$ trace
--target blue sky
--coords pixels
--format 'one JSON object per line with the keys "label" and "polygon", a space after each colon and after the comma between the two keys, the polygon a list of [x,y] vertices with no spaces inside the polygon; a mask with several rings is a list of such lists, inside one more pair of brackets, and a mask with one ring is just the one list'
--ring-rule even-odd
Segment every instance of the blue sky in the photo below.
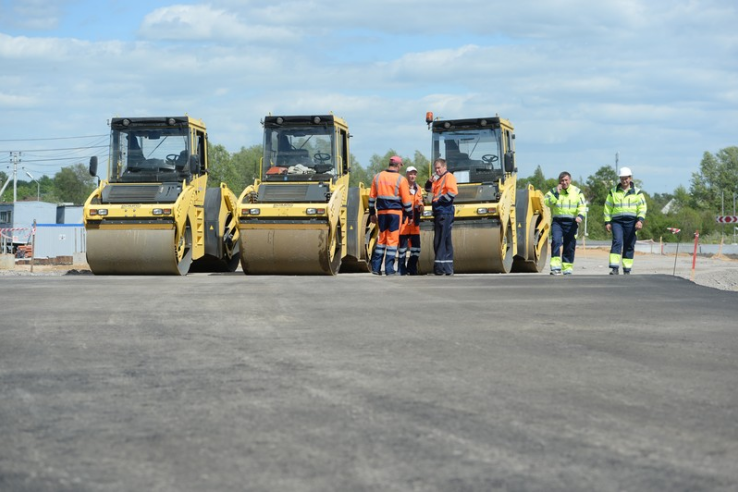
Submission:
{"label": "blue sky", "polygon": [[[427,156],[430,136],[423,119],[427,110],[447,119],[499,115],[515,123],[519,174],[529,176],[539,164],[548,178],[566,169],[576,178],[588,176],[604,165],[614,165],[615,153],[651,193],[672,192],[679,184],[687,187],[704,154],[738,144],[738,7],[733,1],[564,0],[503,2],[495,0],[383,0],[340,2],[321,0],[212,0],[208,2],[71,0],[0,0],[0,170],[8,172],[9,151],[22,150],[28,171],[52,176],[60,167],[87,160],[92,151],[102,156],[108,119],[113,116],[149,116],[187,113],[206,121],[211,141],[233,151],[262,142],[260,120],[266,114],[304,114],[332,112],[348,120],[353,136],[350,149],[362,165],[391,148],[409,157],[418,149]],[[82,136],[86,139],[46,140]]]}

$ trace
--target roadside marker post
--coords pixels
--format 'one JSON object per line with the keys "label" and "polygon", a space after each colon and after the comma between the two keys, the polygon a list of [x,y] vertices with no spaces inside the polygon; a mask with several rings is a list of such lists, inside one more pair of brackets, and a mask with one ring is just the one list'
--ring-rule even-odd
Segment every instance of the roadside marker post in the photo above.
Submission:
{"label": "roadside marker post", "polygon": [[696,261],[696,257],[698,249],[699,233],[698,229],[693,236],[695,236],[694,245],[693,258],[691,274],[690,279],[692,281],[694,281],[695,273]]}
{"label": "roadside marker post", "polygon": [[719,223],[724,224],[729,223],[727,224],[734,223],[738,223],[738,216],[717,216],[716,218],[716,222]]}
{"label": "roadside marker post", "polygon": [[[673,276],[675,276],[676,265],[677,263],[678,253],[680,238],[681,237],[677,236],[677,243],[675,255],[674,265],[673,272]],[[678,234],[681,230],[677,228],[670,227],[666,229],[668,230],[673,234]]]}

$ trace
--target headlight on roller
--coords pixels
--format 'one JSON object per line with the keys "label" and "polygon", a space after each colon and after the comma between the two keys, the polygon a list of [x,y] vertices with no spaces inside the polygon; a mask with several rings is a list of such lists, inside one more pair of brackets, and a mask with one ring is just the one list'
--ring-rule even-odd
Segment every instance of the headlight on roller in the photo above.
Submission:
{"label": "headlight on roller", "polygon": [[431,217],[433,215],[432,210],[424,210],[422,214],[423,217]]}
{"label": "headlight on roller", "polygon": [[307,209],[306,210],[306,214],[309,215],[321,215],[325,214],[325,208],[309,208]]}

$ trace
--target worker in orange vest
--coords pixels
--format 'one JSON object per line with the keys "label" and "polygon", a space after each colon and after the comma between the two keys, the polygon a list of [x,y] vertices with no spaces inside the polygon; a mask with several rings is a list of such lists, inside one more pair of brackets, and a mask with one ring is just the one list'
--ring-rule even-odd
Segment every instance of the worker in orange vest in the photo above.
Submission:
{"label": "worker in orange vest", "polygon": [[428,180],[425,187],[432,195],[432,207],[434,219],[434,251],[435,255],[434,268],[434,275],[453,275],[453,254],[452,231],[455,209],[453,204],[458,192],[457,182],[455,176],[447,170],[446,159],[440,158],[435,160],[434,165],[435,174]]}
{"label": "worker in orange vest", "polygon": [[[417,268],[421,250],[420,239],[420,218],[424,209],[422,189],[418,185],[416,181],[418,172],[417,167],[409,166],[405,174],[409,185],[409,192],[413,198],[412,215],[403,220],[400,233],[400,240],[398,260],[400,275],[417,275],[418,271]],[[406,257],[408,250],[410,254],[408,259]]]}
{"label": "worker in orange vest", "polygon": [[412,198],[410,194],[407,179],[399,173],[403,160],[398,156],[391,156],[387,169],[375,175],[372,181],[369,199],[370,221],[377,224],[379,229],[379,238],[371,259],[372,274],[381,275],[382,263],[384,259],[385,274],[389,276],[396,274],[394,264],[397,256],[400,239],[400,229],[403,217],[412,213]]}

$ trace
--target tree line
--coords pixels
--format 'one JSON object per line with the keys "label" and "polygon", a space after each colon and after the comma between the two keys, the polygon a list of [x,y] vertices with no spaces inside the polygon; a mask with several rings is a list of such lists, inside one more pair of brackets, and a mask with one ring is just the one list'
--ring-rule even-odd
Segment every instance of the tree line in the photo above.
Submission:
{"label": "tree line", "polygon": [[[732,215],[733,202],[738,196],[738,146],[724,148],[715,154],[705,152],[699,166],[699,171],[692,173],[689,190],[681,185],[671,193],[650,193],[644,189],[648,207],[647,221],[638,238],[669,241],[690,240],[697,229],[704,240],[718,241],[724,231],[728,235],[733,235],[732,224],[729,231],[716,223],[715,217],[720,214],[724,205],[725,215]],[[83,204],[97,184],[97,179],[89,175],[86,164],[79,163],[62,169],[52,177],[43,176],[36,181],[17,180],[17,200],[35,200],[38,195],[42,201]],[[231,154],[223,145],[208,144],[210,183],[225,182],[237,195],[259,177],[259,168],[263,152],[262,144],[243,148]],[[603,206],[610,189],[619,182],[615,169],[610,165],[600,167],[595,173],[587,177],[573,178],[573,184],[582,189],[587,199],[589,208],[587,229],[588,237],[595,240],[608,238],[603,219]],[[390,157],[397,154],[392,148],[382,155],[374,154],[366,166],[362,166],[351,153],[349,165],[351,186],[369,186],[372,176],[385,168]],[[557,176],[546,177],[539,165],[529,177],[518,177],[518,188],[531,184],[545,193],[557,185]],[[429,176],[430,162],[419,150],[412,156],[401,156],[406,167],[412,165],[418,169],[418,183],[424,183]],[[13,188],[11,183],[0,198],[0,201],[13,201]],[[683,232],[677,237],[668,232],[669,227],[679,228]],[[0,171],[0,181],[3,185],[10,176]],[[636,186],[640,188],[642,183],[635,179]]]}

